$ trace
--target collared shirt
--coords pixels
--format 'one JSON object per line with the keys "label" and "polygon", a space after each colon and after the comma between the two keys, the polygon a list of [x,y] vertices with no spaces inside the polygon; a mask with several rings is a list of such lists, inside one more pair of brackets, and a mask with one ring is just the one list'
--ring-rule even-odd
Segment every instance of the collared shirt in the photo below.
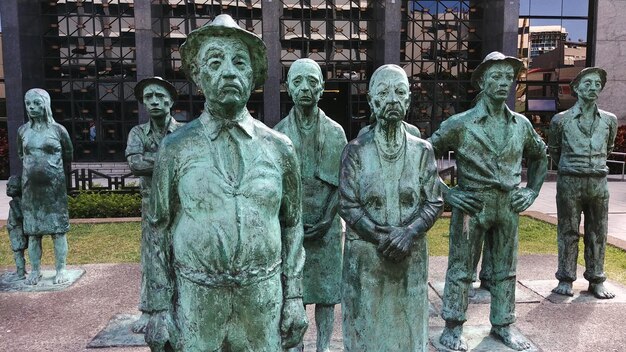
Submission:
{"label": "collared shirt", "polygon": [[[458,181],[460,188],[468,190],[478,190],[488,188],[494,188],[506,191],[516,188],[521,183],[522,160],[523,156],[529,160],[546,160],[545,144],[534,130],[530,122],[522,115],[512,112],[505,106],[505,112],[507,120],[504,130],[496,131],[488,129],[486,125],[488,119],[492,119],[485,103],[481,99],[475,107],[462,113],[454,115],[443,122],[440,127],[429,139],[433,146],[437,156],[445,155],[450,149],[455,152],[456,164],[458,172]],[[506,133],[503,145],[497,147],[493,133]]]}
{"label": "collared shirt", "polygon": [[617,131],[617,119],[615,115],[594,107],[593,121],[589,130],[581,125],[582,111],[578,101],[573,107],[554,116],[551,121],[549,137],[549,149],[551,157],[558,163],[559,174],[593,176],[606,176],[609,172],[606,162],[608,155],[612,152]]}
{"label": "collared shirt", "polygon": [[[303,233],[301,218],[301,190],[299,165],[293,146],[287,137],[270,129],[250,116],[247,111],[234,122],[224,121],[212,116],[206,110],[201,116],[165,138],[160,150],[154,174],[155,187],[151,199],[151,222],[154,227],[159,256],[149,267],[146,275],[149,289],[147,295],[149,311],[170,309],[175,285],[170,273],[175,273],[198,284],[208,286],[234,286],[252,284],[282,271],[285,297],[302,296],[301,279],[304,262]],[[228,176],[233,171],[223,154],[229,139],[234,142],[239,166],[233,178]]]}
{"label": "collared shirt", "polygon": [[[153,162],[147,162],[143,157],[155,158],[160,144],[165,135],[158,133],[158,129],[152,121],[135,126],[129,132],[125,154],[131,170],[135,175],[140,176],[141,182],[141,192],[143,197],[149,197],[151,184],[151,179],[154,166]],[[178,122],[173,118],[169,116],[170,120],[166,128],[166,134],[172,133],[184,124]]]}

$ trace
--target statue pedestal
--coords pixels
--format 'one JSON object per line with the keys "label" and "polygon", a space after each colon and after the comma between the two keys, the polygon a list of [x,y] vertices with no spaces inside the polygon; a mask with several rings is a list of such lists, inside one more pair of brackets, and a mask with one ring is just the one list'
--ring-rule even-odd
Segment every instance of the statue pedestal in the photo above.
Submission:
{"label": "statue pedestal", "polygon": [[143,334],[136,334],[131,331],[133,323],[139,319],[140,314],[135,315],[129,314],[116,314],[109,322],[106,327],[102,330],[91,340],[87,346],[89,348],[131,347],[140,346],[146,346]]}
{"label": "statue pedestal", "polygon": [[56,273],[56,270],[41,270],[42,277],[37,285],[26,285],[24,280],[16,280],[16,276],[15,272],[7,272],[1,275],[0,276],[0,292],[35,292],[58,291],[64,290],[73,284],[85,273],[84,269],[79,268],[75,269],[67,269],[67,275],[69,279],[66,283],[60,284],[53,284],[53,279]]}
{"label": "statue pedestal", "polygon": [[[514,350],[506,346],[499,340],[491,335],[490,334],[491,326],[487,325],[470,326],[466,325],[463,330],[463,335],[468,343],[468,351],[477,352],[489,352],[496,351],[505,352]],[[429,330],[429,336],[431,344],[437,352],[455,352],[447,348],[439,343],[439,339],[443,330],[443,327],[431,327]],[[540,351],[534,343],[529,340],[531,344],[531,348],[524,351],[525,352],[536,352]],[[510,328],[521,334],[519,330],[513,326]]]}

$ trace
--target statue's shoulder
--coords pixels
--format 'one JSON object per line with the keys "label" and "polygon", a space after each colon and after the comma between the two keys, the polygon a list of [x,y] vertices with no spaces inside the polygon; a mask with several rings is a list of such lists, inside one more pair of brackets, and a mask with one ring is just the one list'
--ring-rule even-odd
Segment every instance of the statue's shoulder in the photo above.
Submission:
{"label": "statue's shoulder", "polygon": [[428,150],[433,151],[433,149],[432,144],[428,141],[426,140],[409,133],[406,134],[408,145],[409,145],[420,150]]}
{"label": "statue's shoulder", "polygon": [[516,121],[521,123],[532,127],[532,123],[530,121],[525,115],[512,111],[511,112]]}
{"label": "statue's shoulder", "polygon": [[617,121],[617,116],[614,114],[610,112],[604,110],[598,109],[599,113],[600,113],[601,117],[608,119],[613,123],[613,121],[616,125]]}
{"label": "statue's shoulder", "polygon": [[274,130],[284,133],[288,130],[290,126],[293,122],[293,117],[289,114],[282,119],[274,126]]}
{"label": "statue's shoulder", "polygon": [[51,125],[52,128],[58,133],[62,135],[68,135],[69,137],[69,133],[68,133],[66,128],[63,125],[56,122],[53,122]]}
{"label": "statue's shoulder", "polygon": [[275,129],[270,128],[263,123],[253,118],[253,124],[255,133],[260,139],[264,141],[277,151],[281,153],[295,153],[293,145],[290,139],[287,135],[282,132]]}

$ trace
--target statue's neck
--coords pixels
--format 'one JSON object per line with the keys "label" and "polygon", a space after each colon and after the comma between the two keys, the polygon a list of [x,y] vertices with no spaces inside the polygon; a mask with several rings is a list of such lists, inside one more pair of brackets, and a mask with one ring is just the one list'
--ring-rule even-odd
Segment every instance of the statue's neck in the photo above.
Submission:
{"label": "statue's neck", "polygon": [[317,122],[317,118],[319,113],[319,109],[317,105],[307,106],[300,106],[296,105],[294,108],[294,112],[295,116],[298,121],[299,125],[305,128],[311,127]]}

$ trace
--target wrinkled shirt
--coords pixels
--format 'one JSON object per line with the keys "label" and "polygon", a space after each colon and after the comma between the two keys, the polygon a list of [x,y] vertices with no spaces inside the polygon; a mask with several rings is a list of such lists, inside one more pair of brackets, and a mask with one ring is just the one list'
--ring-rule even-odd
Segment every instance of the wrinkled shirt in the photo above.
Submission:
{"label": "wrinkled shirt", "polygon": [[609,170],[606,164],[607,157],[612,152],[617,131],[617,119],[614,114],[595,108],[593,122],[589,131],[581,127],[582,110],[577,102],[573,107],[554,116],[551,120],[549,138],[549,151],[551,156],[558,164],[558,173],[566,175],[601,176],[606,176]]}
{"label": "wrinkled shirt", "polygon": [[[523,156],[529,161],[547,159],[545,144],[533,128],[529,120],[522,115],[511,111],[505,106],[505,112],[507,120],[505,131],[486,130],[485,122],[491,118],[485,103],[481,99],[475,107],[462,113],[454,115],[443,122],[440,127],[429,139],[437,157],[444,155],[451,150],[455,152],[456,164],[458,172],[458,183],[460,188],[465,190],[498,189],[505,191],[509,191],[517,187],[521,182],[522,160]],[[507,133],[503,147],[497,148],[492,133]]]}
{"label": "wrinkled shirt", "polygon": [[[145,197],[149,197],[153,170],[154,166],[153,162],[144,161],[144,157],[148,157],[155,158],[160,144],[164,136],[158,133],[158,128],[154,126],[152,121],[147,122],[133,127],[129,133],[125,153],[129,166],[134,175],[140,176],[141,184],[141,194]],[[166,127],[166,134],[171,133],[183,125],[170,117],[169,123]]]}
{"label": "wrinkled shirt", "polygon": [[[147,272],[148,291],[148,311],[158,311],[171,308],[174,286],[172,274],[179,275],[199,285],[210,287],[226,286],[233,287],[250,285],[282,272],[284,297],[302,297],[301,277],[304,263],[303,228],[301,217],[301,189],[299,163],[292,145],[288,138],[255,120],[246,111],[235,123],[218,119],[205,112],[199,117],[165,138],[159,151],[153,178],[150,221],[156,230],[157,256]],[[236,142],[238,166],[234,179],[230,176],[234,166],[228,164],[225,154],[229,138]]]}

